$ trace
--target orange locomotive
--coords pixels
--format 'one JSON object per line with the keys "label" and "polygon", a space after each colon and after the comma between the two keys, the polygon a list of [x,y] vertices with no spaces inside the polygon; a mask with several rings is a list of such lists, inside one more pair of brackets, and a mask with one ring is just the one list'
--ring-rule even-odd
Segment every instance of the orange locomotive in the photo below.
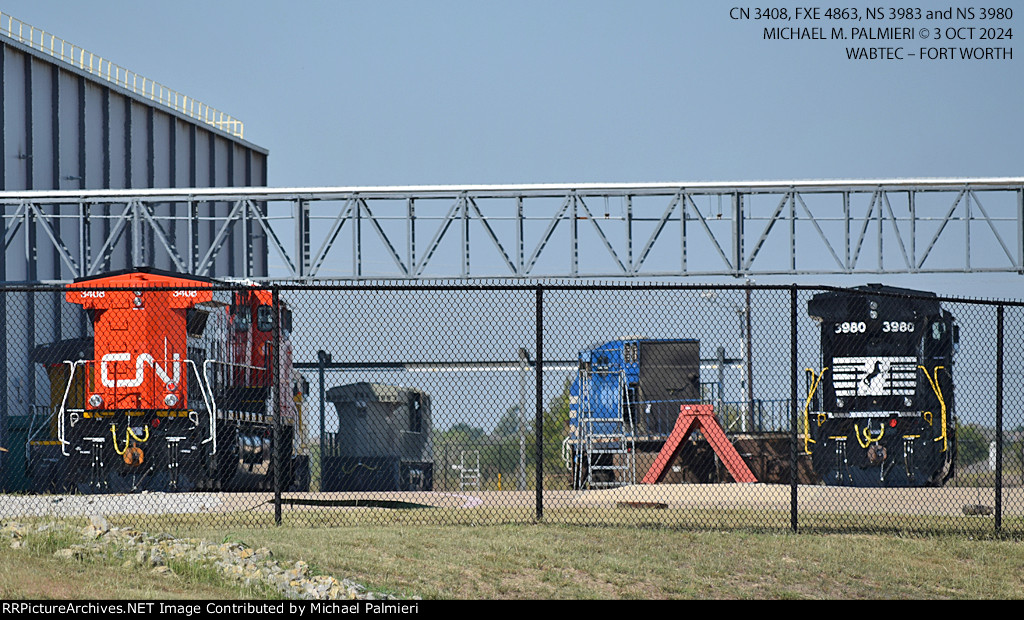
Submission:
{"label": "orange locomotive", "polygon": [[[49,368],[59,455],[49,485],[83,492],[186,491],[197,489],[253,490],[274,488],[274,462],[280,462],[282,489],[292,485],[296,468],[304,469],[304,457],[297,456],[300,434],[302,381],[293,371],[290,339],[291,317],[286,305],[280,302],[275,313],[271,292],[244,284],[226,291],[211,279],[139,269],[79,280],[66,287],[65,301],[82,306],[90,316],[93,334],[90,356],[61,360],[53,354],[38,356]],[[274,426],[275,398],[279,403],[276,454]],[[274,365],[275,329],[281,345]]]}

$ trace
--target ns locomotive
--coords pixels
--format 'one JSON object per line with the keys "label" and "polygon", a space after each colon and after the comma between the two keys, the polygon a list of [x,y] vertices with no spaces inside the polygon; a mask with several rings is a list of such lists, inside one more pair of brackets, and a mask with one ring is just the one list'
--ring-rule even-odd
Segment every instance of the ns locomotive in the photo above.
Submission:
{"label": "ns locomotive", "polygon": [[271,291],[241,284],[230,290],[218,290],[214,281],[194,276],[140,269],[78,280],[66,286],[65,300],[84,308],[91,324],[91,337],[37,347],[33,358],[45,367],[50,378],[52,414],[48,439],[36,439],[28,446],[29,471],[36,489],[93,493],[109,492],[271,489],[275,483],[275,462],[281,470],[277,482],[286,489],[306,467],[300,453],[302,380],[293,370],[290,336],[292,314],[284,302],[274,306]]}
{"label": "ns locomotive", "polygon": [[808,314],[820,324],[821,367],[807,370],[809,387],[803,414],[803,448],[820,480],[827,485],[867,487],[904,487],[941,486],[955,475],[957,418],[954,403],[953,361],[960,335],[954,317],[942,307],[934,294],[873,284],[848,290],[815,294],[808,304]]}

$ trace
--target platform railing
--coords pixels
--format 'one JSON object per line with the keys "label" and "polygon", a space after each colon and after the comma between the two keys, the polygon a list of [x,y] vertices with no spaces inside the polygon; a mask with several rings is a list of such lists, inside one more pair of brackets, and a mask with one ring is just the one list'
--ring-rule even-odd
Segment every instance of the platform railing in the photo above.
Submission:
{"label": "platform railing", "polygon": [[0,12],[0,34],[8,37],[109,82],[239,138],[243,138],[243,123],[227,114],[172,89],[164,85],[125,68],[7,14]]}

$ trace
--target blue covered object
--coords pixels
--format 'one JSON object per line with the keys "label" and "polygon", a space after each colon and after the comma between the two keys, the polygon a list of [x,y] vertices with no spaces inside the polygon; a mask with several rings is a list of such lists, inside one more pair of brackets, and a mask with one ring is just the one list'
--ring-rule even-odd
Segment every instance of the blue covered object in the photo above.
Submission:
{"label": "blue covered object", "polygon": [[678,415],[680,403],[700,402],[699,361],[699,341],[692,339],[647,339],[637,338],[610,341],[579,352],[579,370],[570,388],[570,417],[571,439],[579,439],[582,410],[586,409],[592,422],[586,432],[600,435],[620,433],[622,419],[637,437],[664,438],[671,430]]}

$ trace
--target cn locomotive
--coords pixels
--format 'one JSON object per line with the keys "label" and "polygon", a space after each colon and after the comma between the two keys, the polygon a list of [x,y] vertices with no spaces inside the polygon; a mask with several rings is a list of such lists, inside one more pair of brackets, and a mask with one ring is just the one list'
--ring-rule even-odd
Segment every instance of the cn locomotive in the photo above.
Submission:
{"label": "cn locomotive", "polygon": [[50,468],[36,468],[35,488],[89,493],[151,491],[229,490],[234,491],[271,489],[275,483],[286,489],[301,478],[304,457],[300,455],[302,380],[292,369],[291,313],[286,303],[275,304],[271,292],[248,284],[227,285],[208,279],[145,268],[77,280],[65,287],[65,301],[83,307],[91,325],[91,337],[46,345],[37,349],[33,357],[47,369],[51,385],[52,422],[50,439],[31,442],[29,464],[50,461]]}
{"label": "cn locomotive", "polygon": [[867,487],[904,487],[941,486],[954,476],[956,457],[956,421],[953,373],[954,357],[960,335],[954,316],[944,309],[934,294],[873,284],[846,290],[814,294],[808,305],[808,314],[820,324],[821,367],[808,370],[808,393],[803,413],[803,448],[820,480],[827,485]]}

